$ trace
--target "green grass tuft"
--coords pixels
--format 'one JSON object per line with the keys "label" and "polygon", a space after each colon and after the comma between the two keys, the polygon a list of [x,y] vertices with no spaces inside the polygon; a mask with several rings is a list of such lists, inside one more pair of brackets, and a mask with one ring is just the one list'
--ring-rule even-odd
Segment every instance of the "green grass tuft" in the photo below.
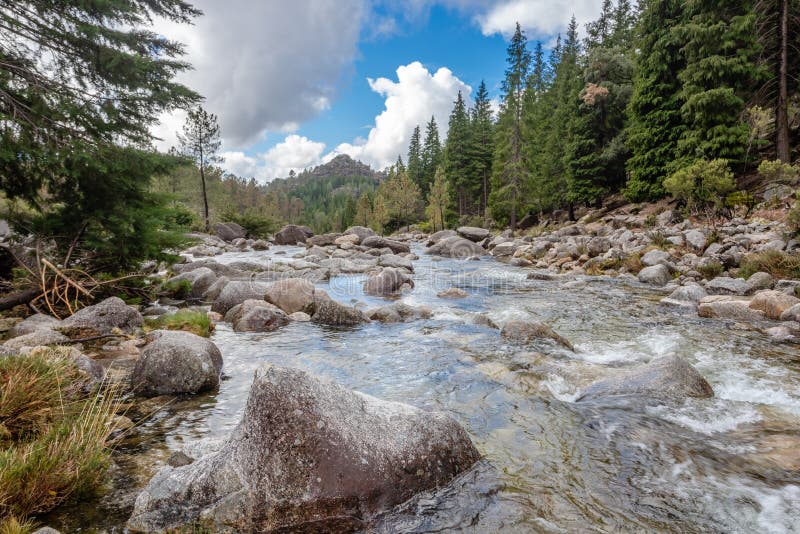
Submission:
{"label": "green grass tuft", "polygon": [[146,327],[152,330],[162,329],[187,331],[208,338],[214,329],[214,324],[209,318],[207,314],[201,311],[187,310],[180,310],[172,314],[163,315],[153,319],[146,319]]}

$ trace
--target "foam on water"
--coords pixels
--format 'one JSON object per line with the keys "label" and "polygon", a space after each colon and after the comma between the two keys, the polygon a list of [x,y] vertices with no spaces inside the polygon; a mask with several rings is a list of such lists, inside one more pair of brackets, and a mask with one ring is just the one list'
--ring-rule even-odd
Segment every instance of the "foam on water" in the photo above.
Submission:
{"label": "foam on water", "polygon": [[709,435],[733,430],[742,425],[761,421],[764,417],[752,404],[731,402],[725,399],[715,398],[717,399],[687,399],[685,403],[679,407],[669,406],[654,406],[646,408],[648,412],[697,432]]}

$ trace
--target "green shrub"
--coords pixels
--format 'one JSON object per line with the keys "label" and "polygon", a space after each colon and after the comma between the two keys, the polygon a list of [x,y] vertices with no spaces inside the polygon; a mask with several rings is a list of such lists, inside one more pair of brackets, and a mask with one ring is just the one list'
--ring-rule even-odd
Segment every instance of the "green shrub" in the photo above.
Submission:
{"label": "green shrub", "polygon": [[161,286],[161,295],[168,296],[174,299],[182,300],[187,298],[190,294],[192,290],[192,283],[188,280],[176,280],[172,279],[164,282]]}
{"label": "green shrub", "polygon": [[793,165],[783,163],[779,160],[764,160],[759,165],[757,172],[764,180],[771,182],[794,182],[800,175],[800,167]]}
{"label": "green shrub", "polygon": [[201,311],[187,310],[180,310],[174,313],[163,315],[153,319],[146,319],[146,327],[151,330],[163,329],[170,330],[178,330],[190,332],[208,338],[214,329],[214,325],[206,313]]}
{"label": "green shrub", "polygon": [[793,207],[788,211],[786,218],[786,223],[789,229],[795,234],[800,234],[800,200],[796,200]]}
{"label": "green shrub", "polygon": [[709,262],[702,265],[698,265],[696,269],[706,280],[710,280],[722,274],[725,268],[718,262]]}
{"label": "green shrub", "polygon": [[256,213],[250,210],[242,212],[238,212],[232,209],[228,209],[223,214],[223,219],[227,222],[233,222],[243,227],[251,238],[266,238],[278,230],[278,223],[272,218],[266,215]]}
{"label": "green shrub", "polygon": [[657,222],[657,217],[655,213],[648,214],[644,222],[644,227],[647,228],[652,228],[656,226]]}
{"label": "green shrub", "polygon": [[735,189],[736,184],[728,165],[728,161],[723,159],[708,160],[699,160],[689,166],[675,172],[664,180],[664,188],[674,197],[685,202],[690,211],[698,210],[711,206],[718,210],[723,205],[726,195]]}

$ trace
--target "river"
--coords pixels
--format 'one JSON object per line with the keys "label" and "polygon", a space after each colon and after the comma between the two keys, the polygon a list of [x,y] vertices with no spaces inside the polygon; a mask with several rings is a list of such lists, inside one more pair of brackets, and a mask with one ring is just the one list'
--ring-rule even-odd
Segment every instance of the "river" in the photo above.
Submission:
{"label": "river", "polygon": [[[550,281],[527,280],[528,270],[500,263],[489,257],[476,262],[433,258],[416,249],[414,289],[403,294],[402,302],[432,307],[434,318],[399,324],[373,324],[340,330],[308,323],[295,323],[271,333],[235,334],[227,324],[219,324],[212,338],[223,354],[225,379],[217,393],[171,403],[140,426],[135,435],[118,445],[111,484],[98,498],[62,509],[47,522],[68,532],[121,531],[137,491],[173,451],[201,438],[224,438],[239,421],[255,369],[264,362],[296,367],[377,397],[449,413],[465,427],[485,459],[480,472],[459,482],[458,490],[432,495],[380,528],[386,531],[445,532],[460,528],[467,532],[800,532],[800,525],[800,358],[796,346],[775,344],[761,333],[658,304],[665,293],[611,278],[573,277]],[[660,404],[630,398],[601,402],[574,403],[580,389],[598,379],[668,353],[677,353],[695,366],[714,387],[715,398]],[[474,315],[483,312],[498,324],[511,318],[538,317],[575,344],[575,353],[549,345],[523,347],[507,344],[494,328],[473,324]],[[362,294],[363,276],[342,276],[317,284],[342,303],[363,302],[369,307],[387,303]],[[214,259],[222,263],[287,261],[301,248],[276,246],[265,252],[227,253]],[[438,299],[437,292],[453,286],[467,290],[469,297],[457,300]]]}

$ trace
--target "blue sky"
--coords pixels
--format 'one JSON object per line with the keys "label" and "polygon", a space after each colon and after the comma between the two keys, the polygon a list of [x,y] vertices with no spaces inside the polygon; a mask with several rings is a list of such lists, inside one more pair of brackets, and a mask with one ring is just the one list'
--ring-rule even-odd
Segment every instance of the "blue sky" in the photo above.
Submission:
{"label": "blue sky", "polygon": [[[224,167],[230,172],[264,181],[325,162],[341,152],[381,169],[405,153],[412,128],[436,116],[442,139],[446,136],[447,117],[458,90],[467,93],[485,80],[491,97],[498,98],[505,65],[505,49],[516,22],[520,23],[531,41],[551,42],[575,14],[581,26],[598,15],[600,0],[227,0],[194,0],[205,14],[192,26],[157,23],[157,31],[186,44],[187,58],[195,68],[180,79],[206,97],[204,107],[219,117],[223,140]],[[180,112],[165,116],[155,133],[162,138],[161,149],[171,145],[184,117]]]}

